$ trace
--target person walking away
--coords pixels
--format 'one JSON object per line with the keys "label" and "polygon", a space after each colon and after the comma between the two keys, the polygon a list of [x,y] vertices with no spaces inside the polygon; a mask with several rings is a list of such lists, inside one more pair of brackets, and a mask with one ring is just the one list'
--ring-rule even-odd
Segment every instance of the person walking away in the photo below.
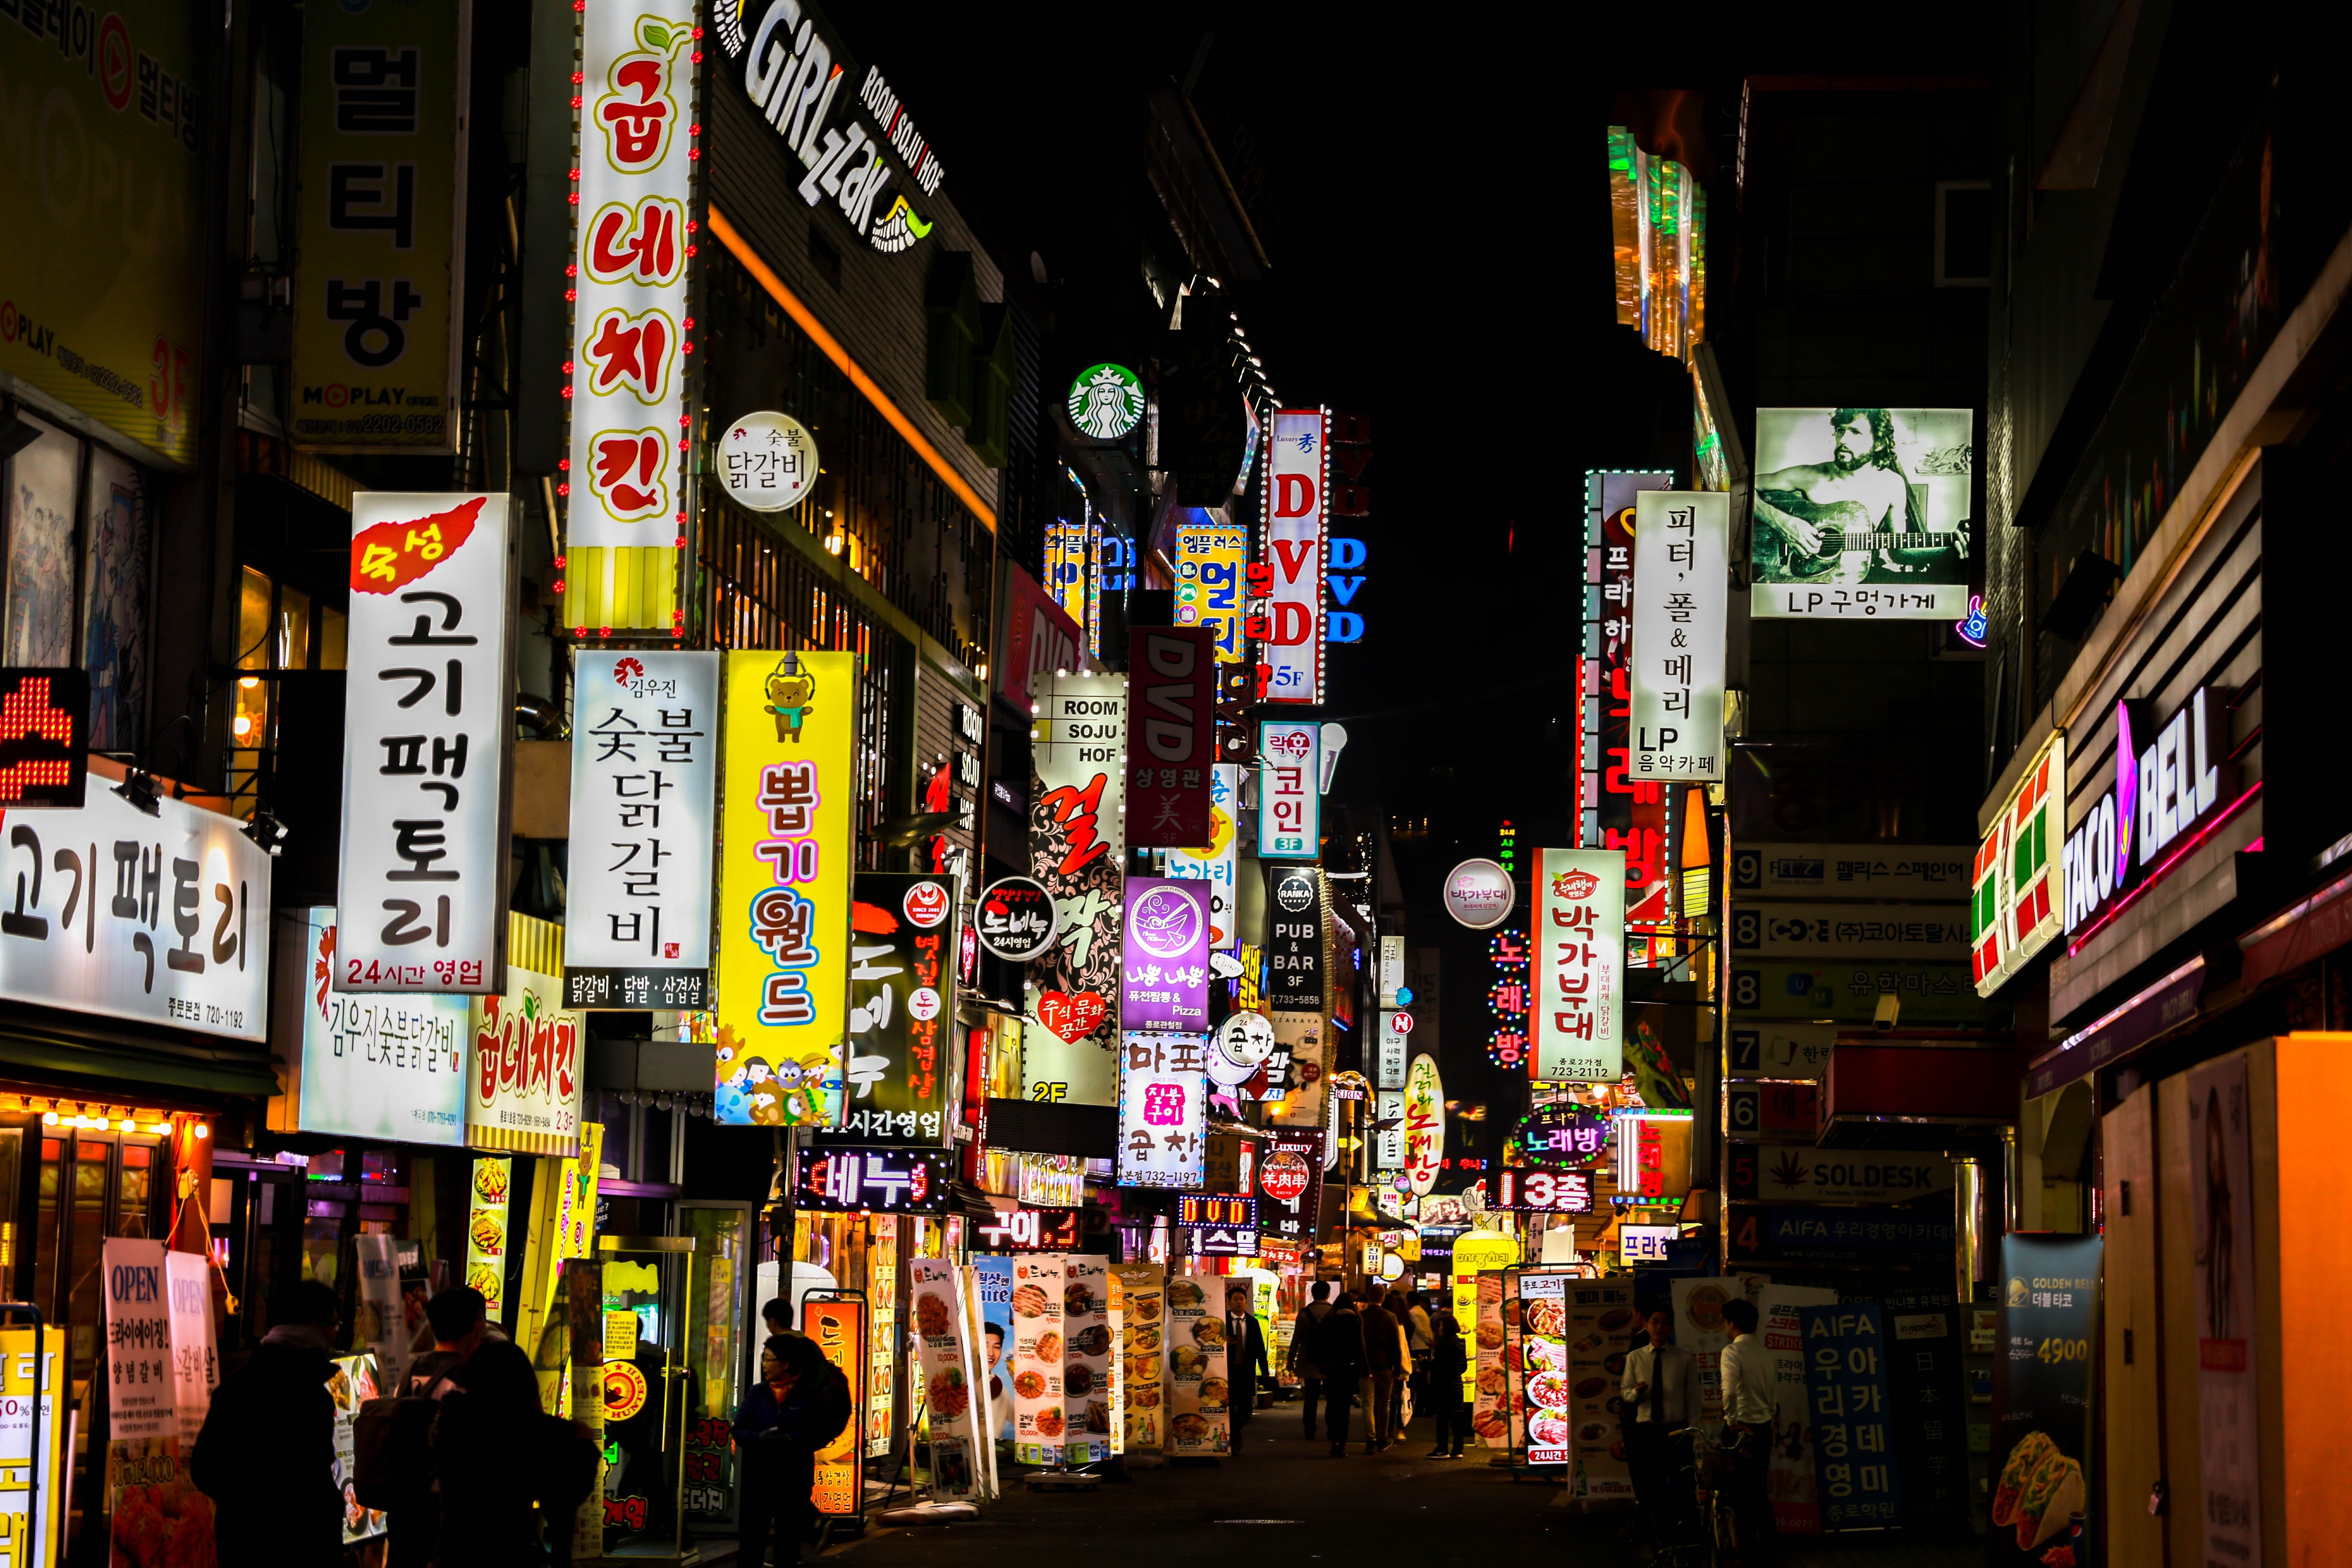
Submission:
{"label": "person walking away", "polygon": [[307,1279],[284,1290],[271,1301],[271,1327],[243,1368],[229,1376],[215,1391],[190,1461],[191,1479],[214,1503],[216,1557],[223,1563],[268,1563],[276,1568],[336,1568],[341,1562],[342,1495],[335,1478],[334,1403],[327,1386],[341,1317],[336,1291],[321,1281]]}
{"label": "person walking away", "polygon": [[789,1298],[782,1296],[769,1300],[761,1308],[762,1319],[769,1336],[796,1333],[794,1305]]}
{"label": "person walking away", "polygon": [[1453,1312],[1442,1307],[1427,1315],[1431,1324],[1432,1345],[1429,1354],[1425,1397],[1433,1415],[1435,1445],[1429,1457],[1435,1459],[1461,1458],[1468,1425],[1468,1409],[1462,1396],[1463,1382],[1467,1371],[1467,1344]]}
{"label": "person walking away", "polygon": [[438,1498],[433,1488],[432,1426],[436,1409],[433,1392],[488,1341],[487,1300],[478,1290],[459,1285],[436,1293],[425,1305],[425,1317],[433,1340],[432,1349],[413,1361],[394,1410],[392,1428],[387,1436],[387,1466],[397,1483],[400,1500],[386,1510],[387,1568],[427,1568],[438,1533]]}
{"label": "person walking away", "polygon": [[1367,1286],[1361,1319],[1367,1359],[1366,1455],[1380,1452],[1389,1445],[1398,1376],[1404,1361],[1402,1334],[1397,1321],[1381,1304],[1381,1287],[1375,1282]]}
{"label": "person walking away", "polygon": [[1323,1374],[1326,1428],[1332,1458],[1345,1458],[1351,1405],[1360,1382],[1367,1389],[1366,1408],[1370,1415],[1367,1342],[1363,1317],[1355,1300],[1343,1291],[1318,1327],[1315,1359]]}
{"label": "person walking away", "polygon": [[1663,1551],[1680,1535],[1675,1527],[1681,1517],[1678,1455],[1671,1433],[1689,1426],[1696,1406],[1693,1395],[1696,1363],[1690,1352],[1673,1343],[1671,1312],[1657,1305],[1646,1314],[1647,1342],[1629,1352],[1621,1380],[1621,1401],[1625,1413],[1629,1466],[1638,1504],[1655,1550]]}
{"label": "person walking away", "polygon": [[1310,1288],[1310,1300],[1297,1313],[1286,1355],[1286,1372],[1300,1380],[1305,1437],[1311,1442],[1316,1435],[1317,1406],[1325,1388],[1314,1342],[1322,1321],[1331,1312],[1329,1281],[1317,1280]]}
{"label": "person walking away", "polygon": [[546,1563],[549,1543],[568,1562],[573,1515],[595,1483],[595,1445],[582,1430],[542,1412],[536,1373],[527,1354],[509,1341],[488,1339],[435,1384],[432,1394],[438,1406],[431,1436],[440,1506],[440,1531],[435,1568],[511,1568],[511,1564]]}
{"label": "person walking away", "polygon": [[1725,1419],[1736,1441],[1731,1496],[1739,1538],[1742,1568],[1769,1568],[1778,1560],[1776,1527],[1766,1487],[1775,1415],[1773,1363],[1756,1334],[1759,1315],[1754,1304],[1741,1297],[1726,1302],[1722,1316],[1733,1333],[1732,1341],[1720,1353],[1720,1374]]}
{"label": "person walking away", "polygon": [[1391,1442],[1402,1442],[1409,1417],[1408,1406],[1415,1413],[1423,1395],[1420,1376],[1423,1367],[1420,1351],[1425,1350],[1425,1343],[1416,1348],[1412,1335],[1412,1312],[1417,1299],[1391,1289],[1382,1306],[1397,1324],[1400,1342],[1400,1371],[1391,1405],[1391,1421],[1387,1436]]}
{"label": "person walking away", "polygon": [[1262,1329],[1250,1307],[1253,1286],[1245,1281],[1226,1287],[1227,1378],[1229,1388],[1230,1451],[1236,1456],[1242,1454],[1246,1426],[1254,1417],[1260,1378],[1272,1376]]}
{"label": "person walking away", "polygon": [[847,1380],[811,1339],[796,1334],[779,1334],[765,1341],[761,1358],[761,1377],[740,1406],[733,1432],[740,1459],[739,1560],[742,1568],[761,1568],[767,1562],[771,1535],[775,1537],[775,1562],[780,1565],[796,1563],[815,1515],[812,1500],[816,1453],[838,1436],[852,1416]]}

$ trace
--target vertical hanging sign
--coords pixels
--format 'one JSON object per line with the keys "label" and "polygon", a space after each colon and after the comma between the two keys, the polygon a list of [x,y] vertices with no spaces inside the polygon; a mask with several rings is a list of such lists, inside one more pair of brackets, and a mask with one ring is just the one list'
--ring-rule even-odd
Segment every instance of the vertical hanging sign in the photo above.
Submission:
{"label": "vertical hanging sign", "polygon": [[1640,491],[1672,488],[1672,471],[1595,471],[1586,473],[1586,595],[1580,688],[1582,693],[1578,740],[1581,761],[1579,842],[1591,848],[1604,845],[1603,832],[1630,829],[1637,786],[1629,781],[1630,748],[1628,736],[1635,506]]}
{"label": "vertical hanging sign", "polygon": [[846,1116],[841,1125],[847,1139],[857,1142],[939,1146],[946,1142],[948,1067],[944,1054],[955,1013],[955,980],[947,961],[951,917],[959,903],[956,879],[922,874],[859,872],[856,878],[848,969],[849,1030],[845,1061]]}
{"label": "vertical hanging sign", "polygon": [[1616,1081],[1623,1072],[1624,997],[1624,856],[1622,851],[1542,848],[1537,854],[1532,945],[1535,971],[1530,1010],[1534,1045],[1533,1077],[1539,1081]]}
{"label": "vertical hanging sign", "polygon": [[488,994],[504,991],[512,713],[509,644],[512,552],[507,496],[359,492],[353,498],[340,879],[341,923],[332,987],[340,991]]}
{"label": "vertical hanging sign", "polygon": [[729,654],[724,711],[726,787],[719,883],[716,1121],[730,1125],[833,1126],[841,1117],[847,1024],[855,745],[858,702],[857,656],[845,652],[734,651]]}
{"label": "vertical hanging sign", "polygon": [[583,649],[575,679],[565,942],[565,1005],[583,1008],[703,1008],[708,1007],[720,656],[714,652],[654,651],[617,655]]}
{"label": "vertical hanging sign", "polygon": [[1636,779],[1720,781],[1724,776],[1723,728],[1728,579],[1728,495],[1721,492],[1648,491],[1638,497],[1634,547],[1631,772]]}
{"label": "vertical hanging sign", "polygon": [[1328,565],[1326,511],[1328,469],[1326,438],[1327,415],[1319,408],[1276,411],[1273,440],[1268,450],[1265,491],[1265,559],[1271,580],[1264,644],[1266,670],[1265,700],[1274,702],[1318,703],[1323,700],[1326,579]]}
{"label": "vertical hanging sign", "polygon": [[1208,885],[1210,904],[1210,946],[1219,951],[1233,952],[1237,943],[1236,878],[1239,855],[1235,826],[1242,770],[1238,764],[1219,763],[1212,769],[1209,832],[1197,847],[1166,850],[1165,868],[1171,879],[1204,880]]}
{"label": "vertical hanging sign", "polygon": [[1262,721],[1259,727],[1260,774],[1257,852],[1262,859],[1280,858],[1316,859],[1320,856],[1319,793],[1320,776],[1320,726],[1313,722]]}
{"label": "vertical hanging sign", "polygon": [[1115,1104],[1118,1095],[1115,1055],[1120,977],[1128,702],[1121,677],[1083,674],[1043,679],[1032,735],[1029,844],[1032,873],[1055,901],[1059,924],[1051,951],[1026,967],[1023,1098],[1097,1105]]}
{"label": "vertical hanging sign", "polygon": [[574,299],[569,389],[571,428],[564,481],[567,550],[682,543],[684,454],[689,447],[685,383],[691,323],[688,296],[697,133],[695,7],[690,0],[586,0],[582,8],[575,247],[570,279]]}
{"label": "vertical hanging sign", "polygon": [[1128,837],[1130,846],[1173,847],[1209,843],[1214,736],[1213,692],[1216,679],[1213,636],[1205,628],[1137,627],[1131,631],[1128,678],[1132,731],[1128,762],[1129,770]]}

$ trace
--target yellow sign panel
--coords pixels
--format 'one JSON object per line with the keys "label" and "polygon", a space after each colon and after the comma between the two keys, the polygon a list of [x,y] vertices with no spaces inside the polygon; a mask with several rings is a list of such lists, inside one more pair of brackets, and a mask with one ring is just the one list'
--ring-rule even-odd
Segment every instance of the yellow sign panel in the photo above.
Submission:
{"label": "yellow sign panel", "polygon": [[1213,630],[1218,661],[1242,662],[1246,655],[1242,634],[1244,590],[1243,574],[1249,549],[1249,530],[1244,526],[1181,526],[1175,531],[1176,619],[1179,626],[1203,626]]}
{"label": "yellow sign panel", "polygon": [[1516,1265],[1520,1259],[1520,1246],[1515,1238],[1496,1234],[1473,1231],[1455,1237],[1454,1252],[1454,1271],[1457,1276],[1478,1271],[1496,1269]]}
{"label": "yellow sign panel", "polygon": [[734,651],[728,656],[725,705],[724,796],[717,961],[716,1121],[725,1125],[835,1125],[843,1108],[854,837],[851,808],[858,786],[853,762],[858,702],[857,656],[844,652]]}

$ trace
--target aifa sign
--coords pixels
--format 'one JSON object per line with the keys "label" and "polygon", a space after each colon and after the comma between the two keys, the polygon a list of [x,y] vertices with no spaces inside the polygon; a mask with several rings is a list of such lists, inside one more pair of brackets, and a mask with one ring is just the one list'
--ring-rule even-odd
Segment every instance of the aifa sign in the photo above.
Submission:
{"label": "aifa sign", "polygon": [[2114,784],[2092,805],[2065,843],[2062,866],[2063,929],[2070,936],[2116,909],[2133,889],[2161,876],[2168,863],[2238,799],[2234,767],[2228,759],[2231,721],[2220,693],[2200,686],[2179,709],[2158,721],[2143,700],[2119,700],[2116,712],[2116,771]]}

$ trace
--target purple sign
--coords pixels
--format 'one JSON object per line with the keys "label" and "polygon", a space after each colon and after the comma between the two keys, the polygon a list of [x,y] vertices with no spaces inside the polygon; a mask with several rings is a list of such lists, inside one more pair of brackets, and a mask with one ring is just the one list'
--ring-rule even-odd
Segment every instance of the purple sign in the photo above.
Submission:
{"label": "purple sign", "polygon": [[1129,877],[1126,889],[1120,1026],[1124,1031],[1202,1033],[1208,1028],[1209,883],[1202,880]]}

